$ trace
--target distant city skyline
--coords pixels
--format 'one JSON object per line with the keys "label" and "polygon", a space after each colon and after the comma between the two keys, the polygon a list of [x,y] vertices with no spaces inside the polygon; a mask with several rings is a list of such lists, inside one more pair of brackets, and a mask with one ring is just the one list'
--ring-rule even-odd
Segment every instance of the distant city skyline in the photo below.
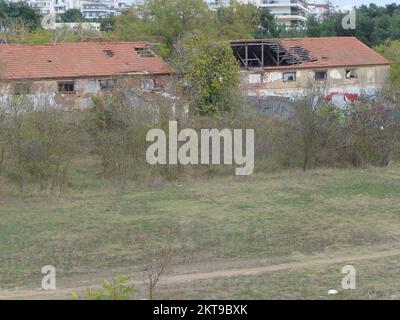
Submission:
{"label": "distant city skyline", "polygon": [[[379,6],[386,6],[384,5],[395,3],[399,4],[399,1],[391,0],[356,0],[358,1],[350,0],[333,0],[333,5],[341,7],[339,8],[358,6],[364,5],[368,5],[371,3],[373,3]],[[140,2],[142,0],[122,0],[123,2],[130,3]],[[326,0],[315,0],[317,3],[321,3],[326,2]],[[313,2],[314,0],[310,0],[308,1]],[[210,1],[212,0],[207,0]]]}

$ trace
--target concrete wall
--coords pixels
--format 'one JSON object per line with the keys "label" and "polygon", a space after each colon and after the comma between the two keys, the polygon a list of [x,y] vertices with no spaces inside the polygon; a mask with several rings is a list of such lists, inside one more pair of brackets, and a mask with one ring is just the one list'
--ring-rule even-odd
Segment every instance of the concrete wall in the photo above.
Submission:
{"label": "concrete wall", "polygon": [[[284,69],[268,71],[259,69],[241,71],[241,89],[244,94],[254,96],[275,96],[294,97],[303,95],[310,87],[318,86],[325,90],[327,94],[335,92],[346,93],[354,93],[359,95],[365,93],[372,93],[378,91],[387,84],[389,75],[389,66],[369,66],[367,67],[354,67],[358,75],[358,78],[346,78],[345,70],[352,68],[346,67],[311,69]],[[283,82],[283,72],[296,72],[296,81]],[[327,70],[327,78],[323,80],[315,80],[315,71]]]}
{"label": "concrete wall", "polygon": [[[100,86],[100,80],[111,79],[115,79],[115,86],[114,90],[129,90],[133,93],[169,92],[174,84],[173,76],[169,75],[150,75],[141,75],[117,77],[105,77],[82,79],[35,80],[33,81],[4,81],[0,83],[0,101],[5,99],[10,96],[15,92],[15,88],[18,83],[23,83],[28,84],[30,91],[29,95],[38,106],[46,104],[65,110],[82,110],[92,106],[92,97],[109,94],[111,90],[102,90]],[[75,91],[66,93],[58,91],[58,81],[69,81],[74,80]],[[151,85],[154,82],[155,86],[153,89]]]}

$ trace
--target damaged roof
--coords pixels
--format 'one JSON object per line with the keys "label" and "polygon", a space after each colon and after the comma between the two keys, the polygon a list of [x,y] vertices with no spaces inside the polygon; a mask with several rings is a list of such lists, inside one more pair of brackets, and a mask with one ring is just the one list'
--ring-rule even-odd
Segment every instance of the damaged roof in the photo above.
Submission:
{"label": "damaged roof", "polygon": [[[354,37],[320,37],[318,38],[300,38],[278,39],[252,40],[236,40],[230,42],[236,56],[243,66],[254,67],[264,67],[265,69],[290,68],[315,68],[344,67],[378,65],[390,65],[389,61],[383,57]],[[264,43],[264,59],[257,46],[261,47]],[[247,51],[248,63],[246,66],[245,51],[246,44],[248,47]],[[261,59],[264,63],[262,66]]]}
{"label": "damaged roof", "polygon": [[146,74],[167,74],[172,72],[163,59],[150,52],[148,43],[140,43],[126,42],[124,43],[87,43],[32,45],[8,45],[4,44],[0,45],[0,78],[9,80],[28,79],[43,79],[80,78],[102,76],[113,76],[133,73]]}

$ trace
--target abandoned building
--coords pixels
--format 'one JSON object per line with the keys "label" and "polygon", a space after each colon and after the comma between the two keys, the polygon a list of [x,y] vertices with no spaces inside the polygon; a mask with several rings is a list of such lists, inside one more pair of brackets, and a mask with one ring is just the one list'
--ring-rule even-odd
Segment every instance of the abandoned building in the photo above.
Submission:
{"label": "abandoned building", "polygon": [[173,72],[163,60],[154,54],[148,44],[144,43],[77,43],[73,44],[21,45],[0,45],[0,95],[3,99],[8,96],[26,94],[34,97],[34,101],[46,98],[46,102],[64,109],[73,110],[79,110],[91,106],[93,96],[103,95],[108,93],[119,86],[126,85],[130,88],[147,93],[164,93],[171,84],[170,78]]}
{"label": "abandoned building", "polygon": [[375,94],[385,86],[388,80],[390,63],[384,58],[354,37],[324,37],[320,38],[306,38],[267,40],[242,40],[230,41],[233,51],[241,66],[241,89],[247,96],[295,98],[304,94],[312,87],[319,87],[326,94],[326,98],[340,105],[341,100],[352,99],[365,95],[370,96]]}

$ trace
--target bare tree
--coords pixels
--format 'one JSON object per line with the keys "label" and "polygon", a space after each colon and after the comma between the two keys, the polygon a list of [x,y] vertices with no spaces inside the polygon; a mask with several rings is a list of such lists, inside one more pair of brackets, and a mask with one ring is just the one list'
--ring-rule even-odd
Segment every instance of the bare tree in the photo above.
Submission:
{"label": "bare tree", "polygon": [[316,143],[319,137],[320,121],[318,113],[318,107],[321,105],[322,101],[321,93],[316,91],[312,92],[310,91],[306,96],[295,103],[294,110],[293,122],[295,129],[300,135],[302,146],[303,159],[302,164],[303,170],[306,171],[310,165],[311,156],[316,146]]}
{"label": "bare tree", "polygon": [[172,258],[172,251],[169,249],[162,249],[157,251],[153,252],[151,261],[147,264],[146,269],[146,279],[145,281],[148,286],[149,294],[149,299],[153,301],[154,293],[155,289],[161,279],[165,274],[170,265]]}

